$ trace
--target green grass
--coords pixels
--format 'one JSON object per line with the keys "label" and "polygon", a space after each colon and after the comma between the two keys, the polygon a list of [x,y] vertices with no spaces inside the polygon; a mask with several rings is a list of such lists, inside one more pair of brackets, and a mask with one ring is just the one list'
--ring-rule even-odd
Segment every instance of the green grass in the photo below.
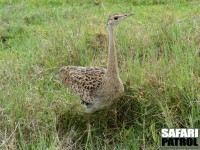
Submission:
{"label": "green grass", "polygon": [[[158,149],[160,145],[160,128],[198,128],[200,124],[200,96],[199,92],[200,60],[198,53],[200,48],[200,19],[199,2],[195,0],[179,0],[174,1],[154,0],[146,1],[142,0],[130,1],[83,1],[79,2],[69,1],[44,0],[40,1],[35,0],[25,1],[15,0],[11,1],[4,0],[0,1],[0,149],[90,149]],[[125,86],[126,92],[125,96],[108,110],[104,110],[91,115],[91,128],[87,127],[87,116],[83,113],[77,97],[66,89],[56,78],[59,67],[67,65],[97,66],[106,67],[107,57],[107,28],[106,23],[108,15],[117,12],[123,12],[134,13],[135,15],[121,23],[116,29],[116,44],[120,74]]]}

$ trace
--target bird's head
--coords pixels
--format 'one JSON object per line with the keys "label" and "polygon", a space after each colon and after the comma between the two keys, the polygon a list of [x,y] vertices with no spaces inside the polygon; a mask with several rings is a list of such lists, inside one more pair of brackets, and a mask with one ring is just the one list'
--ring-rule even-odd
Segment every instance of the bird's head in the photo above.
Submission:
{"label": "bird's head", "polygon": [[110,15],[108,18],[108,23],[107,21],[108,25],[112,26],[116,26],[118,24],[123,20],[128,17],[134,15],[132,14],[118,13],[119,14]]}

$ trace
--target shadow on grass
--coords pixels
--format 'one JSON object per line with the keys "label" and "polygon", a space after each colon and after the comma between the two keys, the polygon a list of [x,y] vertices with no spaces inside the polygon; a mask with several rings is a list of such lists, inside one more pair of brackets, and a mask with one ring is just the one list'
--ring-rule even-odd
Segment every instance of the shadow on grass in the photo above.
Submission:
{"label": "shadow on grass", "polygon": [[[133,89],[132,89],[127,86],[125,88],[126,93],[124,97],[123,97],[115,104],[108,108],[107,109],[96,112],[93,114],[89,115],[77,109],[78,106],[69,106],[69,108],[65,111],[56,115],[58,116],[57,120],[57,130],[59,134],[60,139],[62,140],[65,135],[72,131],[72,130],[76,132],[73,136],[74,143],[77,142],[84,145],[88,142],[88,134],[92,134],[92,136],[93,142],[97,140],[104,143],[105,144],[109,144],[109,145],[116,142],[122,142],[122,139],[120,139],[120,133],[126,130],[132,129],[132,128],[137,126],[137,124],[136,120],[140,114],[140,108],[141,106],[135,97],[130,96],[130,93],[134,93]],[[88,126],[90,123],[90,127]]]}

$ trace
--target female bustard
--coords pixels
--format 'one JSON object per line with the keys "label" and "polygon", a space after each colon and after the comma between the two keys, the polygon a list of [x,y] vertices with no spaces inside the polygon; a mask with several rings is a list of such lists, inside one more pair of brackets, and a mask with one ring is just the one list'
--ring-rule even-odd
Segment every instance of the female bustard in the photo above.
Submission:
{"label": "female bustard", "polygon": [[115,14],[110,16],[109,15],[108,21],[109,43],[108,58],[108,62],[107,69],[100,68],[94,67],[69,66],[62,67],[60,70],[60,74],[59,75],[61,80],[64,85],[68,86],[68,88],[79,96],[82,101],[81,104],[85,106],[86,108],[86,113],[91,113],[109,106],[116,100],[120,98],[123,94],[124,92],[124,88],[121,80],[119,76],[115,47],[114,38],[114,30],[115,26],[121,22],[121,21],[130,16],[134,14]]}

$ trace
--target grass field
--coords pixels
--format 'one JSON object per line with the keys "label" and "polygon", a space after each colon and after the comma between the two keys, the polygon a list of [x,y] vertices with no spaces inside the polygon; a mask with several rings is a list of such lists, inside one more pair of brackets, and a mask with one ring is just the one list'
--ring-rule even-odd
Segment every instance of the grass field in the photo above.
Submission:
{"label": "grass field", "polygon": [[[157,0],[113,1],[95,1],[49,0],[0,0],[0,149],[53,149],[154,149],[159,149],[160,143],[160,128],[200,128],[200,26],[200,2],[196,0]],[[97,112],[91,116],[91,128],[87,127],[87,115],[83,111],[78,98],[64,87],[56,77],[59,67],[67,65],[96,66],[106,67],[108,39],[106,22],[108,15],[118,12],[135,13],[135,15],[124,21],[116,28],[116,46],[121,79],[124,83],[126,92],[125,96],[108,110]]]}

